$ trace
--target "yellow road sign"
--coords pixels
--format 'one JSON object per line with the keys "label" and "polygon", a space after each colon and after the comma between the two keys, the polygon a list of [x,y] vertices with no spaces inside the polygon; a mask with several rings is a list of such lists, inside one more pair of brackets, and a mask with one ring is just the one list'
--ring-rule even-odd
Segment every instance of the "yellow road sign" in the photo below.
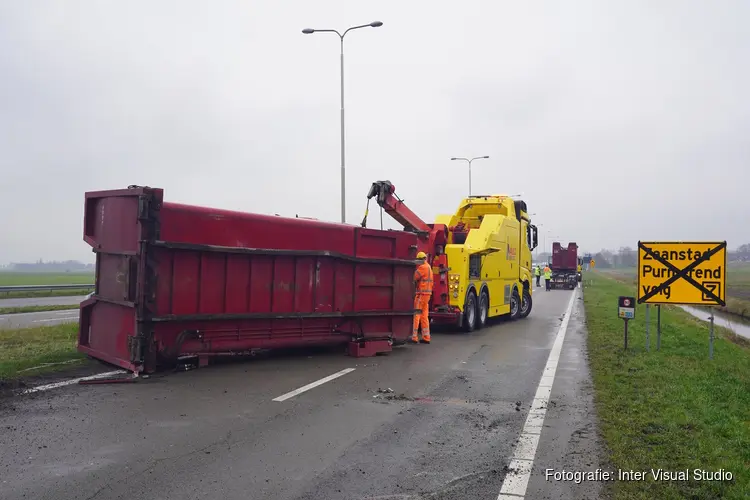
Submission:
{"label": "yellow road sign", "polygon": [[725,305],[726,261],[726,242],[642,242],[638,241],[638,303],[663,304]]}

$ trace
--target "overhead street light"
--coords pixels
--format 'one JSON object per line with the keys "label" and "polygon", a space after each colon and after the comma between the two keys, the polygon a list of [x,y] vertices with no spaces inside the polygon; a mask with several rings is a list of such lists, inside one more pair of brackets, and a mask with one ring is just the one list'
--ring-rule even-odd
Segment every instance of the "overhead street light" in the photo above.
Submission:
{"label": "overhead street light", "polygon": [[357,29],[369,27],[376,28],[384,24],[380,21],[373,21],[371,23],[348,28],[342,34],[338,30],[328,29],[317,29],[307,28],[302,30],[302,34],[324,33],[322,32],[334,33],[340,37],[340,79],[341,107],[340,111],[341,133],[340,143],[341,149],[341,222],[345,224],[346,218],[345,198],[346,194],[345,169],[345,123],[344,100],[344,38],[348,32]]}
{"label": "overhead street light", "polygon": [[469,177],[469,196],[471,196],[471,164],[474,160],[481,159],[489,159],[489,156],[478,156],[480,157],[475,157],[470,159],[466,158],[452,157],[451,160],[456,161],[456,160],[460,160],[468,162],[469,167],[468,171]]}

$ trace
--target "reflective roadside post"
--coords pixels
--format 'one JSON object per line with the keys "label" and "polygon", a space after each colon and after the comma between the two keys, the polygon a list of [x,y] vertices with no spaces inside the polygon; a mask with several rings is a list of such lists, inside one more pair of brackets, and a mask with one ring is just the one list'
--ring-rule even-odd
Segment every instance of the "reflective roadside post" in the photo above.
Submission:
{"label": "reflective roadside post", "polygon": [[318,32],[325,32],[334,33],[340,37],[340,95],[341,101],[340,116],[341,138],[340,136],[341,172],[341,222],[345,223],[346,218],[345,201],[345,124],[344,97],[344,37],[350,31],[357,29],[369,27],[377,28],[384,24],[380,21],[374,21],[368,24],[354,26],[347,29],[342,33],[336,30],[330,29],[317,29],[307,28],[302,30],[302,34],[312,34]]}
{"label": "reflective roadside post", "polygon": [[628,321],[634,318],[635,302],[635,298],[631,297],[621,296],[618,299],[618,316],[624,320],[624,350],[627,350],[628,346]]}

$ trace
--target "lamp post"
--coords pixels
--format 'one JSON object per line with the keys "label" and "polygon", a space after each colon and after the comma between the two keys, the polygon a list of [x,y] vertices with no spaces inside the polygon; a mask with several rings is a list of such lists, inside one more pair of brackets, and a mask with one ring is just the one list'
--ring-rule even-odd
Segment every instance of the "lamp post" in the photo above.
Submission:
{"label": "lamp post", "polygon": [[[552,236],[552,232],[550,231],[548,231],[548,233],[553,240],[553,241],[559,239],[559,236]],[[550,257],[550,261],[551,263],[552,255],[552,244],[550,248],[550,254],[549,252]],[[546,252],[546,249],[545,250]]]}
{"label": "lamp post", "polygon": [[471,195],[471,164],[474,160],[481,159],[489,159],[489,156],[482,156],[478,157],[475,157],[470,159],[466,158],[462,158],[454,157],[451,158],[452,161],[460,160],[467,161],[469,166],[468,170],[469,176],[469,198]]}
{"label": "lamp post", "polygon": [[357,29],[369,27],[377,28],[384,24],[379,21],[375,21],[368,24],[350,27],[341,34],[338,30],[328,29],[316,29],[306,28],[301,31],[305,34],[312,34],[318,32],[325,32],[334,33],[340,37],[340,80],[341,92],[340,90],[341,103],[340,116],[341,136],[340,141],[341,153],[341,222],[345,224],[346,216],[346,206],[345,197],[346,193],[345,172],[345,122],[344,99],[344,37],[350,31]]}

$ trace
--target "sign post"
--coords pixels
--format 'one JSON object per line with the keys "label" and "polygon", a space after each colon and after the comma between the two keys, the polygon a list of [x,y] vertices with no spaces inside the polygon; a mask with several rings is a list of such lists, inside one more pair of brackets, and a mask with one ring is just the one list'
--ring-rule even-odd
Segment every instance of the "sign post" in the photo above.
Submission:
{"label": "sign post", "polygon": [[627,350],[628,346],[628,321],[634,318],[635,305],[636,301],[633,297],[620,296],[618,300],[618,316],[624,320],[624,349]]}
{"label": "sign post", "polygon": [[657,309],[657,333],[656,350],[658,351],[660,350],[661,340],[661,306],[662,305],[658,304],[656,305]]}
{"label": "sign post", "polygon": [[645,315],[646,319],[646,349],[648,353],[650,350],[650,305],[646,303],[646,311]]}
{"label": "sign post", "polygon": [[[661,304],[709,306],[725,306],[726,270],[727,246],[726,241],[720,242],[644,242],[638,241],[638,304],[657,304],[657,350],[660,350],[661,324]],[[710,334],[710,358],[713,356],[713,325]],[[711,318],[713,324],[713,312]]]}
{"label": "sign post", "polygon": [[713,360],[713,352],[714,330],[714,315],[713,308],[710,309],[711,314],[709,318],[710,322],[709,343],[709,358]]}

